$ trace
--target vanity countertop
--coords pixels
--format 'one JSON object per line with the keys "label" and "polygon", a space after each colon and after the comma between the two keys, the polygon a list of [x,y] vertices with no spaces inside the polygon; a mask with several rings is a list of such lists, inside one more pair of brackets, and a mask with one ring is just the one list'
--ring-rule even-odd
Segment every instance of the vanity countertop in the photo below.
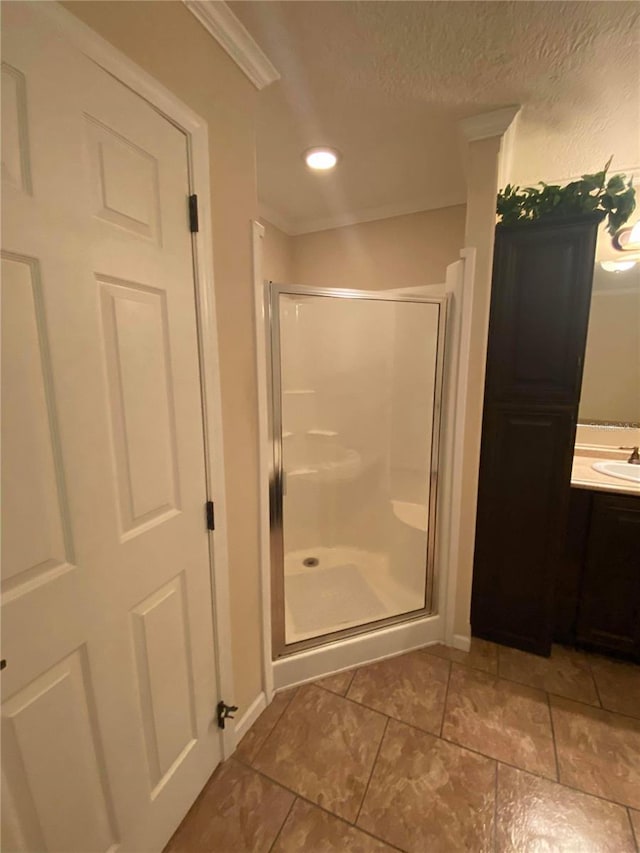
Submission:
{"label": "vanity countertop", "polygon": [[628,460],[628,452],[605,448],[587,447],[576,446],[573,459],[571,482],[571,486],[593,490],[640,495],[640,484],[614,477],[597,471],[592,468],[593,463],[599,461],[605,461],[614,459],[624,461]]}

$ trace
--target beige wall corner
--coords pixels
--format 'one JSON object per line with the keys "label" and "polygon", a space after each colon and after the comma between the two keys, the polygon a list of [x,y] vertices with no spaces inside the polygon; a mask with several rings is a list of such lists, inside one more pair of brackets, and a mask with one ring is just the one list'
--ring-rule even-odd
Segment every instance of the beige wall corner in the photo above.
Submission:
{"label": "beige wall corner", "polygon": [[463,121],[461,129],[468,142],[467,185],[468,184],[465,230],[465,246],[476,248],[475,276],[473,284],[469,374],[464,439],[463,478],[458,569],[454,634],[465,636],[470,635],[470,612],[483,404],[496,212],[496,198],[501,179],[506,171],[513,131],[509,132],[520,108],[510,107]]}
{"label": "beige wall corner", "polygon": [[293,271],[293,238],[261,216],[260,223],[264,226],[263,247],[263,275],[265,280],[272,281],[279,284],[290,284],[295,283]]}
{"label": "beige wall corner", "polygon": [[257,217],[257,196],[255,166],[255,114],[258,91],[236,64],[198,22],[182,2],[112,2],[64,2],[65,7],[159,81],[208,122],[209,133],[215,289],[217,306],[225,455],[232,635],[230,639],[236,692],[232,700],[244,712],[262,690],[261,663],[262,646],[258,540],[258,445],[251,221]]}

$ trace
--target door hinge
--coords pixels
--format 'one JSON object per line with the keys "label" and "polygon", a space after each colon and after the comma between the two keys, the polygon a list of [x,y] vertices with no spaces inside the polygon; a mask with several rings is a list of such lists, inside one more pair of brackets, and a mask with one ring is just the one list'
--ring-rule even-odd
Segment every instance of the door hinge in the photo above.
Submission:
{"label": "door hinge", "polygon": [[196,194],[189,195],[189,217],[190,233],[196,233],[199,231],[198,214],[198,198]]}
{"label": "door hinge", "polygon": [[225,729],[225,719],[234,719],[232,713],[238,710],[238,706],[230,706],[221,700],[217,706],[217,724],[220,729]]}
{"label": "door hinge", "polygon": [[207,530],[215,530],[214,501],[206,501],[206,510]]}

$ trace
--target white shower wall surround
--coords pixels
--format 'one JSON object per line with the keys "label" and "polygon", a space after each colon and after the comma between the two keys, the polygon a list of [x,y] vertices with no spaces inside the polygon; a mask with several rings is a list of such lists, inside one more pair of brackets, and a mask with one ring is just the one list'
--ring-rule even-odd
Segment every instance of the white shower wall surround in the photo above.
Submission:
{"label": "white shower wall surround", "polygon": [[430,612],[431,602],[433,552],[435,519],[430,493],[435,486],[445,301],[393,301],[370,294],[370,298],[279,292],[272,301],[272,313],[277,313],[274,374],[275,440],[280,442],[282,502],[280,565],[271,568],[282,573],[282,612],[273,616],[283,621],[285,654],[300,643],[325,642],[336,632],[359,629],[394,618]]}

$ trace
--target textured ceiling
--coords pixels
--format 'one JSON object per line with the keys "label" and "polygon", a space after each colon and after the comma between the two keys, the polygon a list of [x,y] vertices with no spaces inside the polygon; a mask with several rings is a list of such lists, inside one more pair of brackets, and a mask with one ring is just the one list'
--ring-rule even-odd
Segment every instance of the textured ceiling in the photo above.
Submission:
{"label": "textured ceiling", "polygon": [[[460,118],[512,104],[522,104],[515,144],[512,178],[518,182],[560,179],[598,169],[613,152],[618,170],[640,166],[640,5],[635,2],[318,2],[312,0],[228,3],[276,66],[283,78],[260,93],[257,150],[260,201],[292,232],[311,230],[352,219],[365,219],[465,202],[463,151],[456,124]],[[331,174],[309,174],[300,156],[308,146],[330,144],[342,153],[341,165]]]}

